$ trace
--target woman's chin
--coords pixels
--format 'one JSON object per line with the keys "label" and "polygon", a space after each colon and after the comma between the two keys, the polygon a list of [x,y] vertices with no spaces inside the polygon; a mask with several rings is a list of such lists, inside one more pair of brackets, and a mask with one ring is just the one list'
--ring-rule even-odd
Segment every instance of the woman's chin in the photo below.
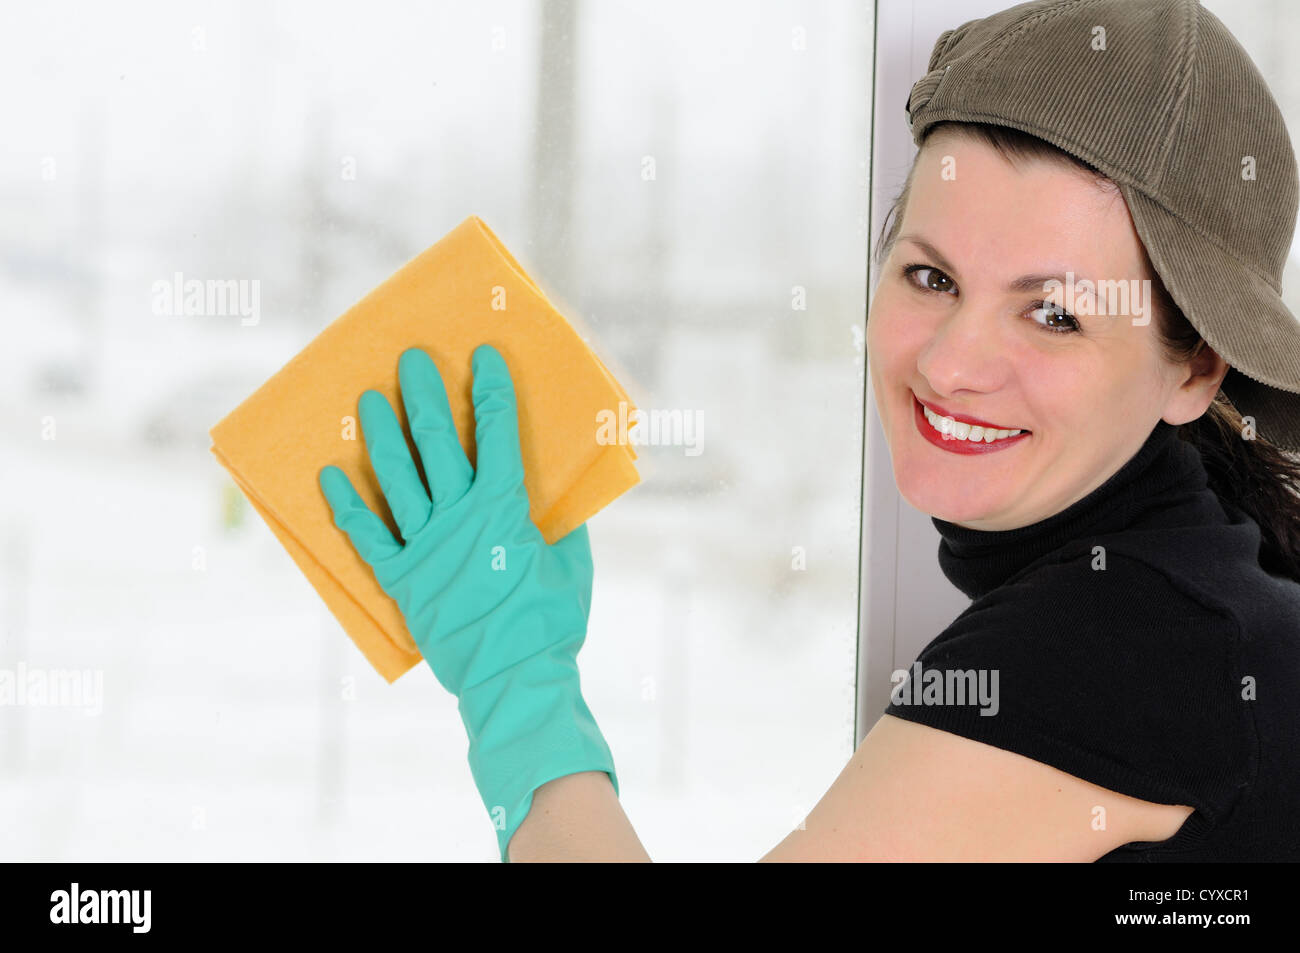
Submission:
{"label": "woman's chin", "polygon": [[927,515],[946,522],[958,524],[966,524],[975,522],[981,519],[986,511],[961,503],[953,503],[949,501],[937,501],[930,499],[919,499],[915,500],[905,495],[904,497],[910,505]]}
{"label": "woman's chin", "polygon": [[996,501],[986,499],[971,487],[959,487],[947,482],[935,486],[934,474],[926,474],[914,479],[905,474],[895,473],[899,493],[909,505],[928,515],[947,522],[958,523],[978,522],[986,518],[997,506]]}

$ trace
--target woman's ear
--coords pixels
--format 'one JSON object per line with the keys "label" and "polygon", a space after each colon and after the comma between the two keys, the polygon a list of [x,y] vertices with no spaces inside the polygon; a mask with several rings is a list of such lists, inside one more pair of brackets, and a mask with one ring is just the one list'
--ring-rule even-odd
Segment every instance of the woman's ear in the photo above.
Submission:
{"label": "woman's ear", "polygon": [[1171,424],[1179,425],[1199,418],[1207,409],[1218,393],[1229,368],[1228,364],[1207,342],[1202,339],[1193,355],[1183,366],[1183,378],[1171,396],[1162,419]]}

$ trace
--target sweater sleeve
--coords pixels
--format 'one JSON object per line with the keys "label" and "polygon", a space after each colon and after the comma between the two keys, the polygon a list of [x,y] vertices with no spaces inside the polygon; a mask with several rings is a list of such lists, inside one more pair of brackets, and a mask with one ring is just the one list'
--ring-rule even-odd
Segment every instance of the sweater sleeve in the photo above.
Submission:
{"label": "sweater sleeve", "polygon": [[899,671],[886,713],[1018,753],[1105,788],[1150,802],[1190,805],[1216,826],[1232,809],[1250,778],[1253,728],[1238,669],[1236,623],[1182,591],[1154,566],[1111,550],[1105,569],[1094,569],[1089,555],[1046,563],[1029,570],[975,602],[924,649],[903,680]]}

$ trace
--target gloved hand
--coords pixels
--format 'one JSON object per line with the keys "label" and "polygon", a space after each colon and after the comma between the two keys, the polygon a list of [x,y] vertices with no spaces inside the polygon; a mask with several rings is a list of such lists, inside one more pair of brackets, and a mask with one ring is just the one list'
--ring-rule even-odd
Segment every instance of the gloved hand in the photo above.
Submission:
{"label": "gloved hand", "polygon": [[530,809],[534,790],[551,779],[582,771],[605,770],[618,791],[612,755],[581,694],[576,657],[586,637],[593,569],[586,524],[549,545],[531,519],[519,444],[515,393],[504,359],[494,348],[482,344],[472,355],[477,471],[471,467],[457,437],[442,379],[430,357],[420,348],[407,349],[399,358],[399,381],[404,406],[429,487],[426,493],[393,409],[382,394],[368,389],[358,400],[360,420],[371,464],[404,542],[396,541],[383,521],[367,508],[342,470],[326,465],[318,477],[337,524],[399,607],[414,640],[439,682],[459,699],[459,711],[469,739],[468,757],[472,775],[496,828],[502,861],[508,863],[507,844]]}

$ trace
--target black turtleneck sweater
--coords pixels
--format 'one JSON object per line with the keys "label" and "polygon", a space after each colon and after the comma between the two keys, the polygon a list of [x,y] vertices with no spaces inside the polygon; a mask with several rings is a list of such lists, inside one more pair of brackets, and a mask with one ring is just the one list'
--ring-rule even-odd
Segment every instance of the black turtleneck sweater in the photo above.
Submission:
{"label": "black turtleneck sweater", "polygon": [[[1162,842],[1131,842],[1098,858],[1103,862],[1300,860],[1300,582],[1266,574],[1259,564],[1260,530],[1256,522],[1209,489],[1201,454],[1161,420],[1138,453],[1104,484],[1065,510],[1030,526],[999,532],[977,531],[933,518],[942,538],[938,557],[944,575],[973,602],[918,656],[912,692],[898,690],[886,713],[1021,754],[1105,788],[1150,802],[1189,805],[1195,809],[1176,835]],[[997,672],[996,707],[952,691],[927,705],[921,690],[925,670],[938,670],[950,686],[952,671]]]}

